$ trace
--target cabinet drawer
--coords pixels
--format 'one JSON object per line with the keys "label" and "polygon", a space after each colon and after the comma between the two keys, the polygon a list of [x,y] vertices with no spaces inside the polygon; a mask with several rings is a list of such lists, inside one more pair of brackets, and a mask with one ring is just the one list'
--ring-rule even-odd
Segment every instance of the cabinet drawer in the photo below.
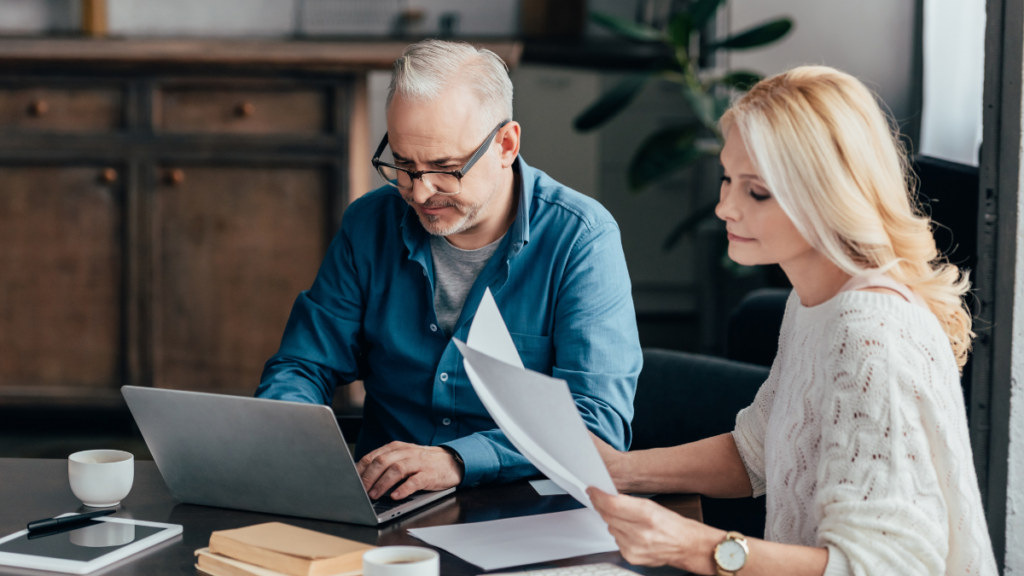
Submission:
{"label": "cabinet drawer", "polygon": [[122,125],[122,92],[115,88],[27,88],[0,88],[0,131],[94,132],[117,131]]}
{"label": "cabinet drawer", "polygon": [[219,89],[197,88],[165,88],[157,96],[154,122],[158,131],[173,133],[274,134],[313,135],[323,133],[328,122],[326,91],[314,89]]}

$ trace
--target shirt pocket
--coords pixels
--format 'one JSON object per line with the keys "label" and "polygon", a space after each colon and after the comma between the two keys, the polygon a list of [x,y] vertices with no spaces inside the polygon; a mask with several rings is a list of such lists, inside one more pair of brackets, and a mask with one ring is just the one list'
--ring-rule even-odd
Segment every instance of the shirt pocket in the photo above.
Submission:
{"label": "shirt pocket", "polygon": [[539,336],[514,333],[510,333],[512,339],[525,367],[534,371],[549,375],[552,373],[554,353],[551,336]]}

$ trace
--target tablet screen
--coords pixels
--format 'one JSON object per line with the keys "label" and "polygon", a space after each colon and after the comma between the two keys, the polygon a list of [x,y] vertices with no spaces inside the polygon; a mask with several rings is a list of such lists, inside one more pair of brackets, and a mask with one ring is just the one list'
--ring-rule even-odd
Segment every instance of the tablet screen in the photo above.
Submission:
{"label": "tablet screen", "polygon": [[132,524],[92,520],[87,524],[73,530],[41,535],[25,534],[6,542],[0,543],[0,552],[21,554],[66,560],[87,562],[99,558],[120,548],[153,535],[167,528],[161,527],[154,527]]}

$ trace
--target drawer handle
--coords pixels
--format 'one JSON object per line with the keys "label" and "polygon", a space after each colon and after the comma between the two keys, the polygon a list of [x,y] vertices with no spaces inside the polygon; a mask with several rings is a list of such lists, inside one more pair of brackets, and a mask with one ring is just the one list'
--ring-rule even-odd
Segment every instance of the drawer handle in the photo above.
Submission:
{"label": "drawer handle", "polygon": [[253,115],[255,111],[255,106],[250,102],[241,102],[235,106],[234,111],[235,115],[240,118],[245,118],[249,117]]}
{"label": "drawer handle", "polygon": [[104,184],[112,184],[116,182],[118,178],[118,173],[116,169],[108,167],[102,170],[100,174],[99,180]]}
{"label": "drawer handle", "polygon": [[44,100],[36,100],[29,105],[28,110],[28,114],[34,117],[39,117],[43,116],[48,113],[49,107],[48,103]]}
{"label": "drawer handle", "polygon": [[185,175],[182,169],[172,169],[166,171],[164,175],[164,179],[165,183],[170,185],[175,186],[179,185],[185,181]]}

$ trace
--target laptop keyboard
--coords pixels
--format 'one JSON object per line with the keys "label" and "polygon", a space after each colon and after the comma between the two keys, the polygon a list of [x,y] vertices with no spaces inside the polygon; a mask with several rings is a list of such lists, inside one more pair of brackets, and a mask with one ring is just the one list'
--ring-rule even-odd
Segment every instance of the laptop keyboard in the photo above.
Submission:
{"label": "laptop keyboard", "polygon": [[387,491],[379,498],[371,501],[375,512],[380,515],[397,507],[407,503],[422,494],[426,494],[426,491],[418,491],[406,497],[399,500],[395,500],[390,497],[393,491],[399,487],[402,483],[400,482]]}

